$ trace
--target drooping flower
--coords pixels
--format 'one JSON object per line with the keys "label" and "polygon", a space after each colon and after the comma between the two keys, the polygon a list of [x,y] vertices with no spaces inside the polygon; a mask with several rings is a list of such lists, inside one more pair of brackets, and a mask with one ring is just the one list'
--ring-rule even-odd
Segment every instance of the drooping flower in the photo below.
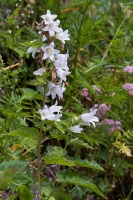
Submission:
{"label": "drooping flower", "polygon": [[[62,108],[62,106],[57,106],[57,103],[54,104],[56,105],[54,105],[50,107],[49,108],[46,104],[43,109],[38,111],[40,113],[42,121],[43,120],[48,119],[49,120],[58,122],[62,116],[62,114],[59,114],[59,113]],[[56,113],[58,114],[53,114]]]}
{"label": "drooping flower", "polygon": [[55,55],[55,58],[59,60],[64,63],[68,61],[67,60],[69,56],[68,52],[65,54],[59,54]]}
{"label": "drooping flower", "polygon": [[38,75],[42,76],[45,71],[45,69],[43,68],[41,68],[33,72],[34,75]]}
{"label": "drooping flower", "polygon": [[70,40],[69,36],[70,37],[69,33],[68,35],[68,30],[63,31],[61,27],[60,30],[56,35],[56,38],[61,41],[65,44],[65,40]]}
{"label": "drooping flower", "polygon": [[65,90],[65,89],[63,86],[62,88],[60,84],[58,85],[53,84],[55,83],[49,82],[48,83],[48,90],[49,88],[47,95],[46,93],[47,96],[51,95],[53,100],[54,98],[55,100],[57,94],[59,98],[63,98],[63,93]]}
{"label": "drooping flower", "polygon": [[55,57],[54,56],[60,52],[59,50],[55,49],[54,48],[54,42],[52,42],[49,46],[43,47],[41,47],[41,48],[44,53],[42,59],[43,60],[47,59],[48,58],[49,58],[53,61]]}
{"label": "drooping flower", "polygon": [[93,122],[99,122],[99,119],[95,116],[97,111],[97,109],[93,109],[95,110],[91,110],[91,112],[89,113],[82,114],[81,117],[82,122],[80,123],[88,126],[92,125],[90,124],[92,123],[95,128],[95,123]]}
{"label": "drooping flower", "polygon": [[131,83],[127,83],[123,85],[122,88],[128,92],[132,97],[133,95],[133,84]]}
{"label": "drooping flower", "polygon": [[63,61],[65,62],[61,61],[63,60],[57,59],[55,61],[54,59],[53,65],[54,65],[56,69],[63,69],[67,71],[69,70],[68,65],[67,67],[67,62]]}
{"label": "drooping flower", "polygon": [[58,78],[59,77],[61,82],[64,81],[66,81],[66,76],[70,74],[71,72],[60,69],[57,69],[56,71],[57,73]]}
{"label": "drooping flower", "polygon": [[45,25],[49,24],[53,22],[53,18],[54,19],[58,16],[54,14],[55,15],[51,15],[51,13],[48,9],[46,15],[42,15],[41,18],[45,19],[44,20]]}
{"label": "drooping flower", "polygon": [[77,125],[72,127],[69,129],[73,132],[78,133],[82,133],[80,132],[84,129],[79,126],[81,125]]}
{"label": "drooping flower", "polygon": [[38,52],[40,52],[40,50],[36,48],[32,47],[29,47],[28,50],[29,53],[33,53],[32,54],[33,59],[35,57],[35,53]]}
{"label": "drooping flower", "polygon": [[125,72],[127,72],[131,74],[133,73],[133,66],[127,66],[122,70]]}

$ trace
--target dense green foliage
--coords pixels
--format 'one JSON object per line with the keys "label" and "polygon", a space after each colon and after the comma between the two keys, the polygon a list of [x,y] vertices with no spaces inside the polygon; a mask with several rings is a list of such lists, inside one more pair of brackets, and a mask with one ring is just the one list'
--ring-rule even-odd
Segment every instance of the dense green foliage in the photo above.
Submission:
{"label": "dense green foliage", "polygon": [[[133,137],[133,96],[121,87],[126,83],[133,83],[133,74],[124,72],[123,69],[127,66],[133,66],[133,2],[128,0],[102,0],[98,1],[94,0],[39,0],[8,0],[10,1],[0,0],[0,111],[0,190],[2,199],[13,200],[31,200],[35,199],[33,190],[37,187],[37,180],[38,172],[37,163],[40,162],[41,168],[40,172],[41,180],[41,199],[48,200],[85,200],[114,199],[131,200],[133,197],[133,188],[132,184],[133,180],[133,161],[132,157]],[[38,161],[38,141],[40,130],[40,116],[38,112],[42,104],[43,98],[43,88],[42,84],[45,84],[49,74],[45,74],[42,78],[35,78],[33,73],[40,65],[37,59],[33,59],[28,52],[28,48],[32,45],[36,47],[41,46],[41,38],[38,34],[36,23],[41,21],[40,16],[46,13],[48,9],[53,14],[57,14],[61,22],[61,25],[64,30],[68,29],[70,36],[70,40],[65,43],[65,52],[69,49],[69,66],[71,73],[68,77],[66,84],[66,90],[63,98],[58,102],[63,108],[61,121],[57,123],[49,120],[44,121],[43,131],[43,135],[41,139],[41,159]],[[102,125],[96,124],[96,126],[85,127],[82,133],[72,133],[69,128],[75,124],[81,114],[89,111],[95,105],[105,104],[111,109],[99,119]],[[112,127],[105,123],[107,119],[121,122],[121,127],[110,132]],[[47,96],[46,101],[48,105],[53,104],[53,100]],[[87,96],[82,95],[83,87],[89,91]],[[93,86],[97,86],[98,90]],[[35,39],[37,40],[31,43]]]}

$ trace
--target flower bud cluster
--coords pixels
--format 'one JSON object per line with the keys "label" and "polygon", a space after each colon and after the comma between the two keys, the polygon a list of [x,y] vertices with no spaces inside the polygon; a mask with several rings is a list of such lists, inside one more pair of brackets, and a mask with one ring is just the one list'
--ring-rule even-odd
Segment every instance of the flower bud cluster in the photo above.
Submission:
{"label": "flower bud cluster", "polygon": [[[69,68],[68,68],[67,64],[67,60],[69,56],[68,51],[66,54],[62,54],[60,50],[61,49],[56,49],[56,46],[59,46],[59,42],[62,50],[64,49],[64,45],[66,40],[70,40],[68,32],[68,30],[63,31],[63,30],[60,26],[60,21],[58,20],[55,21],[55,18],[58,16],[54,14],[52,15],[50,11],[48,9],[46,14],[40,17],[44,20],[39,24],[38,22],[37,25],[39,30],[39,34],[43,35],[42,36],[42,42],[44,42],[44,46],[43,44],[40,48],[33,47],[29,47],[28,52],[32,53],[32,57],[35,58],[35,54],[38,53],[41,55],[41,61],[45,60],[47,59],[51,66],[49,70],[47,66],[46,66],[39,69],[33,72],[34,75],[39,76],[43,76],[43,74],[47,72],[48,73],[52,72],[51,75],[51,80],[47,82],[47,88],[48,92],[46,93],[46,97],[47,96],[51,95],[52,99],[55,99],[56,97],[61,98],[63,98],[63,92],[66,90],[64,82],[66,82],[66,76],[70,74]],[[51,120],[57,121],[61,120],[59,119],[62,115],[60,114],[59,113],[62,108],[61,106],[57,106],[57,100],[54,106],[48,107],[46,104],[42,110],[38,110],[41,115],[42,120],[46,119]]]}

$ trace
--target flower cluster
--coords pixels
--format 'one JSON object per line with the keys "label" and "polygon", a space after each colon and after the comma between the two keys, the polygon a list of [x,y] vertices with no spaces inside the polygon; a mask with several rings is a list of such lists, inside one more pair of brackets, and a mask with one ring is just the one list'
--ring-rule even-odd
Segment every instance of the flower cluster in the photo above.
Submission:
{"label": "flower cluster", "polygon": [[[65,86],[64,82],[66,81],[66,76],[70,74],[69,68],[68,68],[67,64],[67,60],[69,56],[68,52],[64,54],[60,52],[64,49],[64,45],[66,40],[70,40],[68,32],[68,30],[63,31],[63,30],[60,26],[60,21],[58,20],[54,21],[57,16],[56,14],[52,15],[50,11],[48,9],[46,14],[40,17],[44,20],[39,24],[38,22],[37,25],[39,30],[39,34],[43,35],[42,36],[42,42],[46,42],[39,48],[31,46],[28,50],[29,53],[32,53],[32,57],[35,58],[35,54],[39,52],[39,57],[41,57],[41,61],[45,60],[47,59],[51,66],[49,70],[47,66],[39,69],[32,73],[36,76],[43,76],[44,72],[48,73],[52,72],[51,75],[51,80],[47,80],[47,88],[48,92],[46,93],[46,97],[47,96],[51,95],[52,99],[56,99],[56,97],[61,98],[63,98],[63,93],[65,90]],[[62,108],[61,106],[57,106],[57,101],[54,106],[48,107],[46,104],[42,110],[38,110],[41,115],[42,120],[48,119],[49,120],[59,121],[59,119],[62,115],[60,113]],[[62,48],[61,50],[55,48],[60,45],[57,43],[60,43]]]}
{"label": "flower cluster", "polygon": [[132,97],[133,95],[133,84],[131,83],[127,83],[123,85],[122,88],[128,92]]}
{"label": "flower cluster", "polygon": [[105,116],[107,111],[110,111],[110,106],[108,106],[105,104],[99,104],[101,105],[95,104],[92,109],[97,109],[96,116],[100,119]]}
{"label": "flower cluster", "polygon": [[115,130],[119,130],[120,132],[121,128],[121,122],[119,121],[115,121],[111,119],[106,119],[102,121],[99,123],[99,126],[108,125],[110,127],[108,131],[110,133],[114,132]]}
{"label": "flower cluster", "polygon": [[86,97],[90,94],[89,93],[87,88],[83,88],[81,91],[81,95],[82,97]]}
{"label": "flower cluster", "polygon": [[[126,90],[129,94],[129,95],[133,96],[133,84],[131,83],[127,83],[123,85],[122,88],[122,89]],[[133,66],[126,66],[123,71],[131,74],[133,73]]]}
{"label": "flower cluster", "polygon": [[131,74],[133,73],[133,66],[127,66],[122,70],[125,72],[127,72]]}
{"label": "flower cluster", "polygon": [[92,108],[89,113],[85,113],[80,116],[80,124],[72,127],[70,129],[71,131],[77,133],[82,133],[80,132],[84,129],[79,126],[81,125],[91,126],[92,123],[95,128],[95,122],[99,122],[99,119],[95,116],[97,111],[97,109],[92,110]]}

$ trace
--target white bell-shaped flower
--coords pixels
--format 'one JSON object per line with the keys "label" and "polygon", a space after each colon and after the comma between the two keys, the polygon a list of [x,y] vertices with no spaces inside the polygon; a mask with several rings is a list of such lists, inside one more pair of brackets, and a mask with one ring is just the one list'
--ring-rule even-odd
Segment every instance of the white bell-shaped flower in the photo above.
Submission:
{"label": "white bell-shaped flower", "polygon": [[99,119],[95,116],[97,111],[97,109],[95,109],[93,110],[89,113],[82,114],[81,117],[82,122],[80,123],[88,126],[92,125],[90,124],[92,123],[95,128],[95,123],[93,122],[99,122]]}
{"label": "white bell-shaped flower", "polygon": [[42,59],[43,60],[47,59],[48,58],[49,58],[53,61],[55,57],[55,55],[59,53],[61,51],[54,49],[54,42],[52,42],[49,46],[43,47],[41,47],[41,48],[44,53]]}
{"label": "white bell-shaped flower", "polygon": [[81,125],[77,125],[72,127],[69,129],[73,132],[78,133],[82,133],[80,132],[84,129],[79,126]]}

